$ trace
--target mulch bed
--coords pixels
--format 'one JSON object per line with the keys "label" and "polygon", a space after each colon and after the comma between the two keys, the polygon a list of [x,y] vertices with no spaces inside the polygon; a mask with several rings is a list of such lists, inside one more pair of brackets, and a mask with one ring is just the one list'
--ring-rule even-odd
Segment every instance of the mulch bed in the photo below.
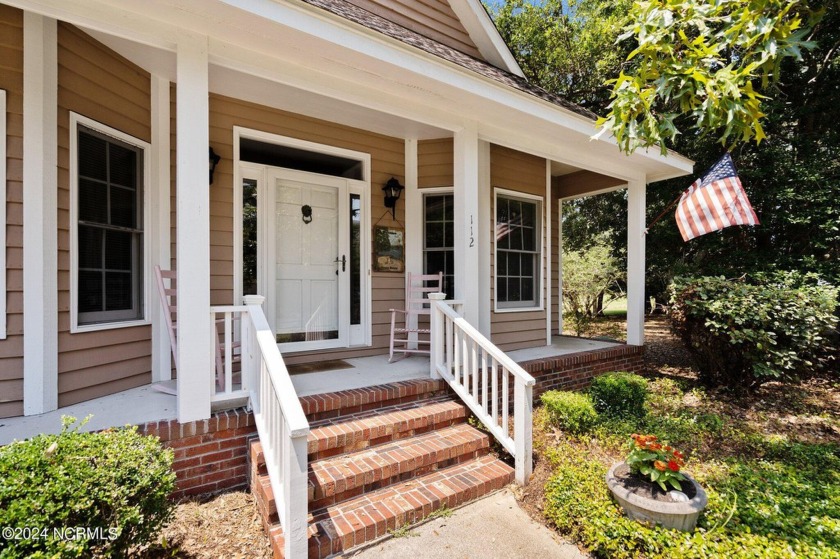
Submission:
{"label": "mulch bed", "polygon": [[183,500],[177,505],[174,517],[156,543],[139,555],[143,559],[177,558],[182,559],[267,559],[273,557],[269,543],[264,531],[253,498],[249,492],[235,491],[208,497]]}

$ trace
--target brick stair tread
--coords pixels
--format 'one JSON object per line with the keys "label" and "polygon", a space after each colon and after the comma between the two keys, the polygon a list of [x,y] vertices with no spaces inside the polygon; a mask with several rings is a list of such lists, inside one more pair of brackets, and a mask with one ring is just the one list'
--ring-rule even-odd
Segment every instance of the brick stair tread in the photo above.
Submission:
{"label": "brick stair tread", "polygon": [[376,489],[398,481],[404,481],[407,476],[415,476],[476,457],[478,453],[487,453],[490,443],[488,436],[467,424],[457,424],[452,426],[348,454],[311,462],[309,472],[309,501],[317,507],[357,495],[366,490]]}
{"label": "brick stair tread", "polygon": [[[466,406],[448,396],[439,396],[434,398],[365,411],[341,417],[320,420],[310,423],[310,432],[308,436],[308,454],[312,456],[330,450],[350,452],[359,450],[429,430],[465,421],[467,414]],[[324,458],[328,456],[316,456],[316,458]]]}
{"label": "brick stair tread", "polygon": [[[358,546],[378,539],[403,526],[418,523],[434,512],[445,507],[452,509],[501,489],[513,481],[514,473],[512,468],[493,456],[488,454],[461,464],[438,470],[420,477],[364,494],[310,513],[308,530],[309,557],[322,559],[337,554],[346,552]],[[275,557],[282,557],[284,538],[282,531],[276,523],[270,530],[270,537]]]}
{"label": "brick stair tread", "polygon": [[313,415],[322,415],[332,413],[344,415],[361,411],[375,407],[383,407],[387,405],[392,405],[401,399],[423,399],[427,394],[447,391],[447,386],[444,380],[423,378],[341,391],[304,396],[299,398],[305,414],[311,419]]}

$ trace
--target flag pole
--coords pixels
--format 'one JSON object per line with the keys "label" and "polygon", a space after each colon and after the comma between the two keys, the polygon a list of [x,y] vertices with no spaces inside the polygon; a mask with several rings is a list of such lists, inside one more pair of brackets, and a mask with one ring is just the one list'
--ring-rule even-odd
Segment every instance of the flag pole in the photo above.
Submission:
{"label": "flag pole", "polygon": [[680,193],[660,214],[645,228],[644,233],[647,234],[650,228],[651,228],[670,210],[676,205],[681,198],[684,192],[680,192]]}

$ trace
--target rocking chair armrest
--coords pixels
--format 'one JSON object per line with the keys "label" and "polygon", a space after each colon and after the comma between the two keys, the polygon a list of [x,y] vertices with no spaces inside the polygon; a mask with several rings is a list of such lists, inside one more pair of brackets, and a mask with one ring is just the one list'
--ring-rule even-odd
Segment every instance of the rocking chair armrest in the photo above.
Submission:
{"label": "rocking chair armrest", "polygon": [[401,313],[405,315],[409,314],[409,311],[398,309],[389,309],[389,310],[392,314],[395,313]]}

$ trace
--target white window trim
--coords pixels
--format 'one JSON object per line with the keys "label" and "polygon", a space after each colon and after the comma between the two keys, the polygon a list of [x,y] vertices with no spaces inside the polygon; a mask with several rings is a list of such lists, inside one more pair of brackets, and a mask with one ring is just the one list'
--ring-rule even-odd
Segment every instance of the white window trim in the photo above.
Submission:
{"label": "white window trim", "polygon": [[500,188],[494,188],[494,200],[492,212],[492,223],[495,228],[499,196],[536,202],[539,208],[538,215],[540,222],[538,241],[539,245],[537,253],[539,257],[538,262],[540,266],[537,304],[532,306],[511,308],[498,306],[497,290],[498,250],[496,244],[495,233],[493,236],[493,273],[492,284],[494,288],[493,293],[493,299],[494,313],[510,313],[544,311],[545,307],[545,277],[546,273],[545,258],[545,234],[546,230],[545,201],[543,196],[536,195]]}
{"label": "white window trim", "polygon": [[[151,175],[151,144],[74,112],[70,112],[70,159],[69,163],[70,181],[70,291],[71,333],[77,333],[117,329],[151,324],[149,308],[152,303],[151,254],[153,232],[151,228],[152,198]],[[83,126],[136,147],[143,151],[143,240],[142,269],[143,289],[143,315],[141,319],[85,325],[78,324],[78,151],[78,125]]]}
{"label": "white window trim", "polygon": [[[345,179],[348,184],[348,193],[359,194],[363,212],[361,241],[364,255],[361,272],[363,281],[361,318],[363,330],[361,343],[353,343],[351,339],[345,347],[371,347],[373,334],[372,258],[368,255],[372,255],[371,194],[371,154],[330,145],[318,143],[235,125],[233,129],[234,174],[233,193],[234,208],[241,208],[242,194],[242,179],[247,178],[254,178],[262,184],[266,182],[263,170],[268,166],[240,161],[240,140],[244,138],[308,151],[358,160],[362,162],[362,179]],[[243,255],[242,251],[243,233],[242,211],[234,211],[234,266],[233,275],[235,304],[242,297],[243,285]],[[258,293],[266,297],[266,283],[265,274],[260,272],[258,264]],[[258,224],[258,247],[264,245],[268,233],[262,229],[264,224]],[[265,308],[266,315],[273,324],[271,309]],[[314,351],[307,348],[299,351]]]}
{"label": "white window trim", "polygon": [[7,338],[6,299],[6,188],[6,90],[0,90],[0,340]]}
{"label": "white window trim", "polygon": [[[426,249],[425,247],[426,231],[425,208],[425,199],[427,195],[454,195],[454,186],[447,186],[445,187],[438,187],[418,188],[421,199],[420,209],[421,213],[420,226],[421,241],[420,245],[421,257],[421,273],[426,275],[425,258]],[[452,250],[455,251],[454,240]],[[454,268],[453,270],[453,279],[454,277]],[[453,285],[454,288],[454,280]]]}

